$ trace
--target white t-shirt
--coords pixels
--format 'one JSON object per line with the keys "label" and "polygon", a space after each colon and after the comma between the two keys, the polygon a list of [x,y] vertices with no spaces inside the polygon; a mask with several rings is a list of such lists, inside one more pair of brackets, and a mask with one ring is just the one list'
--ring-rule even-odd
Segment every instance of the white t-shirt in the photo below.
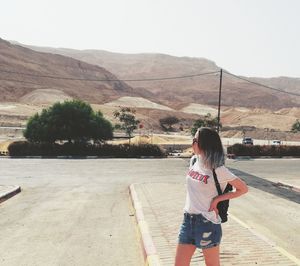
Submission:
{"label": "white t-shirt", "polygon": [[[215,211],[207,211],[209,210],[212,199],[218,195],[213,176],[212,170],[205,168],[201,160],[201,156],[193,156],[190,161],[190,165],[188,173],[186,177],[187,185],[187,193],[184,211],[191,214],[201,214],[207,219],[217,224],[221,223],[221,218],[216,216]],[[228,182],[238,177],[231,173],[224,165],[215,169],[222,191],[224,190]],[[192,160],[197,159],[195,163],[192,166]]]}

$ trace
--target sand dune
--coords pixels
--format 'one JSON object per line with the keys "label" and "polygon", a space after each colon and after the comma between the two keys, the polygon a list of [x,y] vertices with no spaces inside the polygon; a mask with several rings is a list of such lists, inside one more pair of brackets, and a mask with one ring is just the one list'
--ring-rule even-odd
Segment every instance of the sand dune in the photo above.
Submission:
{"label": "sand dune", "polygon": [[289,131],[296,120],[300,118],[300,108],[287,108],[279,110],[274,112],[266,109],[261,109],[257,108],[253,109],[243,108],[229,108],[223,110],[221,117],[221,122],[222,120],[223,125],[238,126],[254,126],[258,128],[268,128],[272,129],[285,131]]}
{"label": "sand dune", "polygon": [[20,102],[30,104],[36,104],[34,105],[43,104],[52,104],[56,102],[61,102],[67,100],[71,100],[72,98],[62,91],[54,89],[37,89],[27,94],[20,99]]}
{"label": "sand dune", "polygon": [[147,108],[154,109],[167,110],[171,111],[172,109],[166,106],[158,104],[141,97],[122,97],[114,101],[107,103],[105,103],[105,105],[114,106],[122,106],[138,108]]}
{"label": "sand dune", "polygon": [[180,111],[187,113],[191,113],[201,115],[206,115],[209,113],[213,116],[217,116],[218,111],[217,107],[207,106],[209,105],[204,105],[193,103],[192,103],[187,106],[181,109]]}
{"label": "sand dune", "polygon": [[[190,144],[191,142],[192,137],[190,136],[184,136],[164,135],[166,136],[154,134],[156,135],[148,134],[150,135],[140,135],[136,136],[131,139],[131,144],[179,144]],[[128,143],[128,140],[115,140],[117,141],[113,141],[113,143],[122,144]]]}

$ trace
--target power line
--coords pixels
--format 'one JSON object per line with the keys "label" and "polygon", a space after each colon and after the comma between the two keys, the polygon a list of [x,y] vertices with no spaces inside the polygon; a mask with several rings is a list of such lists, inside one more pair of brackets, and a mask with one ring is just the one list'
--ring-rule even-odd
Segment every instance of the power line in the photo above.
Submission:
{"label": "power line", "polygon": [[86,79],[67,77],[56,76],[40,75],[27,73],[11,71],[3,70],[0,69],[0,72],[12,74],[16,74],[21,75],[36,77],[45,78],[58,79],[67,80],[86,81],[120,81],[127,82],[146,81],[159,81],[164,80],[181,79],[195,77],[219,73],[219,71],[210,72],[202,73],[191,75],[180,76],[170,77],[155,78],[135,79]]}
{"label": "power line", "polygon": [[241,77],[228,72],[224,70],[223,71],[224,73],[232,76],[236,78],[258,86],[264,87],[271,90],[277,91],[279,92],[288,94],[296,96],[300,96],[300,94],[291,92],[284,91],[277,88],[276,88],[269,86],[256,82]]}
{"label": "power line", "polygon": [[0,78],[0,80],[7,81],[11,81],[15,82],[26,83],[30,84],[39,85],[39,86],[41,85],[33,82],[31,82],[18,80],[5,78]]}
{"label": "power line", "polygon": [[[158,81],[169,80],[180,79],[196,77],[206,75],[208,75],[220,73],[220,71],[217,71],[201,73],[190,75],[179,76],[169,77],[155,78],[133,79],[90,79],[78,78],[66,77],[58,76],[42,75],[20,72],[4,70],[0,69],[0,72],[11,74],[15,74],[34,77],[47,78],[64,80],[87,81],[105,81],[109,82],[120,81],[126,82],[153,81]],[[300,96],[300,94],[291,92],[284,91],[280,89],[269,86],[243,78],[226,71],[227,70],[223,70],[223,73],[230,75],[236,78],[247,82],[252,84],[272,90],[282,93],[283,93],[296,96]],[[26,83],[38,85],[37,83],[17,80],[5,78],[0,78],[0,80],[9,81],[21,82]]]}

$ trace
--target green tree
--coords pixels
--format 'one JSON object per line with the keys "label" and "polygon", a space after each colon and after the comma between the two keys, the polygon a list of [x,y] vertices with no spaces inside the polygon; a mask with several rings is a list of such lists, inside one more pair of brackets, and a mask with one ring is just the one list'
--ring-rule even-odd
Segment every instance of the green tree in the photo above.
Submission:
{"label": "green tree", "polygon": [[300,131],[300,121],[297,119],[295,123],[293,124],[291,129],[293,133],[294,131],[295,133]]}
{"label": "green tree", "polygon": [[118,119],[120,122],[120,124],[116,124],[115,127],[115,129],[119,129],[124,130],[129,139],[129,143],[130,145],[130,140],[132,136],[133,131],[138,128],[137,127],[137,125],[141,122],[135,118],[135,110],[128,107],[121,107],[119,111],[115,111],[114,113],[114,117]]}
{"label": "green tree", "polygon": [[73,100],[71,101],[66,101],[62,103],[56,103],[47,109],[42,110],[41,114],[36,114],[29,119],[24,133],[24,137],[31,142],[43,142],[52,143],[58,140],[67,140],[70,142],[85,142],[89,140],[100,141],[111,139],[113,135],[113,129],[111,123],[105,119],[100,111],[95,113],[89,104],[78,100]]}
{"label": "green tree", "polygon": [[[203,119],[199,119],[195,121],[191,130],[191,134],[194,135],[198,129],[198,128],[203,127],[207,127],[216,128],[218,125],[218,119],[217,117],[213,118],[212,117],[210,113],[206,114]],[[222,125],[220,122],[220,127],[221,129]]]}
{"label": "green tree", "polygon": [[[179,123],[179,119],[177,117],[173,116],[169,116],[159,119],[160,124],[163,129],[168,131],[172,131],[174,129],[171,127],[175,124]],[[169,127],[165,127],[166,124]]]}

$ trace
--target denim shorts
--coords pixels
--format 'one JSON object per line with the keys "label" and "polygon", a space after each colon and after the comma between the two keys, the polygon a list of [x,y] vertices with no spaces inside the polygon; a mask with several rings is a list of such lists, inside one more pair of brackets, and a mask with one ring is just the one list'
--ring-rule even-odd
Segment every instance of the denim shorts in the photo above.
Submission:
{"label": "denim shorts", "polygon": [[183,222],[181,226],[180,231],[178,238],[179,244],[190,244],[194,245],[198,248],[204,249],[214,247],[220,245],[222,235],[222,231],[221,224],[215,224],[208,220],[200,214],[192,214],[184,213],[184,217]]}

